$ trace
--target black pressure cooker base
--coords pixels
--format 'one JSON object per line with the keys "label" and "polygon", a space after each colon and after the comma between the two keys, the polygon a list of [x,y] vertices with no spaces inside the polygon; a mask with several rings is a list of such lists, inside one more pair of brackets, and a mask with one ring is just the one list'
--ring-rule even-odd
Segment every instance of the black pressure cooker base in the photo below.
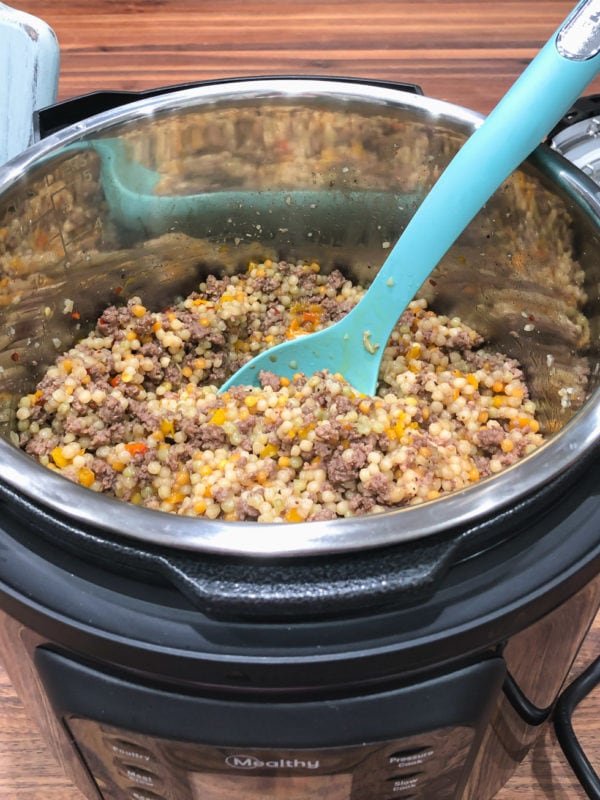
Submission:
{"label": "black pressure cooker base", "polygon": [[[558,525],[575,510],[582,497],[597,493],[597,461],[588,461],[565,473],[528,498],[468,528],[383,548],[319,556],[280,559],[229,557],[155,546],[107,534],[99,528],[79,527],[71,520],[54,514],[0,483],[0,500],[3,504],[2,525],[11,536],[37,537],[104,570],[152,583],[174,586],[195,606],[211,616],[272,619],[328,616],[420,602],[433,592],[451,566],[517,536],[532,535],[543,536],[545,530]],[[368,517],[365,517],[365,540],[368,541]]]}

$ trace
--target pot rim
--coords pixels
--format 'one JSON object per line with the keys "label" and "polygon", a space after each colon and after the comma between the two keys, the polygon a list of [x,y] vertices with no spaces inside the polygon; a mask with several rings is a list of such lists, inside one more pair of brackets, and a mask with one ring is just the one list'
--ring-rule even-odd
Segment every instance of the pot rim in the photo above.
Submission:
{"label": "pot rim", "polygon": [[[59,514],[78,524],[153,545],[230,556],[281,557],[319,555],[385,547],[471,526],[540,489],[543,485],[580,462],[597,448],[600,438],[600,388],[596,389],[570,421],[535,451],[499,473],[470,486],[421,505],[408,506],[370,515],[325,521],[288,524],[282,536],[282,523],[234,522],[187,517],[138,507],[80,486],[46,468],[0,437],[0,480],[50,512]],[[482,115],[453,104],[395,89],[324,78],[274,77],[223,81],[143,99],[99,114],[61,130],[29,148],[0,169],[0,194],[23,176],[28,169],[65,146],[97,132],[106,133],[111,126],[152,116],[164,110],[182,110],[223,100],[271,98],[286,99],[317,97],[365,101],[369,104],[420,109],[439,120],[450,119],[472,129],[482,122]],[[542,162],[550,162],[563,178],[566,174],[571,188],[600,218],[600,205],[595,184],[563,158],[545,147],[540,153]]]}

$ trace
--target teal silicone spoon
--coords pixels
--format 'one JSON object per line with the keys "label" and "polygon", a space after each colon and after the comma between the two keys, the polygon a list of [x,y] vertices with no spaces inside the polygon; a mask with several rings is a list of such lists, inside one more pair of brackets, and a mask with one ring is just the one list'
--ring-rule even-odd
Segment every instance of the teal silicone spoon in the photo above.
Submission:
{"label": "teal silicone spoon", "polygon": [[457,153],[417,210],[360,302],[340,321],[321,331],[296,338],[262,352],[235,373],[221,388],[221,393],[234,385],[259,385],[259,372],[265,369],[290,378],[299,371],[308,375],[324,369],[340,374],[359,392],[375,394],[382,352],[400,315],[451,245],[499,186],[541,142],[600,70],[600,0],[583,0],[566,19],[508,92]]}

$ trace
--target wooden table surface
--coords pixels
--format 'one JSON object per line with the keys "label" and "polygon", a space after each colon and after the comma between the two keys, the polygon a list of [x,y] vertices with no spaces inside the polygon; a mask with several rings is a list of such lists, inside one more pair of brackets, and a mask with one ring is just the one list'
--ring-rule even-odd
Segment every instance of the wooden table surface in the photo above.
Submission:
{"label": "wooden table surface", "polygon": [[[437,0],[311,0],[92,0],[22,0],[17,7],[46,20],[58,35],[62,56],[59,92],[60,99],[102,88],[136,90],[188,81],[256,74],[297,74],[358,76],[400,80],[419,84],[425,93],[487,114],[571,8],[571,2],[563,0],[496,2]],[[5,672],[0,669],[0,800],[83,800],[82,795],[63,776],[22,707]],[[584,798],[549,729],[507,786],[497,796],[497,800],[579,800]],[[583,703],[576,717],[576,726],[592,761],[600,769],[600,689]],[[600,652],[600,620],[598,616],[575,665],[573,675]],[[600,92],[600,83],[595,82],[590,89]]]}

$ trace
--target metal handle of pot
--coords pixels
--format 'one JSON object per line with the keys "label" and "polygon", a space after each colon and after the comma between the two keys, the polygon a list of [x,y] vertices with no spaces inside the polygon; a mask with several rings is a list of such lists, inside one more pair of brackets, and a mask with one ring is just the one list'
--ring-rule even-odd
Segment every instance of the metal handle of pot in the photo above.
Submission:
{"label": "metal handle of pot", "polygon": [[28,528],[34,535],[94,564],[98,567],[153,583],[167,583],[188,598],[197,609],[211,617],[234,617],[284,619],[296,615],[313,619],[326,614],[365,611],[370,607],[392,605],[412,596],[422,596],[438,582],[458,557],[467,551],[471,540],[479,538],[477,531],[467,531],[459,535],[435,537],[390,550],[340,554],[332,559],[307,559],[303,561],[262,560],[252,562],[187,552],[173,548],[139,547],[123,538],[108,538],[103,532],[77,526],[67,519],[50,514],[42,507],[0,483],[0,511],[3,532],[19,537],[23,519],[28,519]]}
{"label": "metal handle of pot", "polygon": [[308,559],[304,562],[269,561],[257,563],[203,559],[171,551],[156,555],[148,561],[162,575],[197,607],[209,616],[217,618],[267,618],[272,620],[299,617],[314,619],[331,614],[364,612],[373,607],[392,606],[416,596],[423,597],[440,581],[463,548],[464,540],[470,538],[468,533],[462,536],[437,538],[411,546],[408,550],[362,552],[358,555],[340,554],[333,561]]}
{"label": "metal handle of pot", "polygon": [[40,19],[0,3],[0,61],[1,69],[0,92],[0,165],[27,148],[34,140],[33,111],[56,100],[60,59],[58,42],[52,29]]}

